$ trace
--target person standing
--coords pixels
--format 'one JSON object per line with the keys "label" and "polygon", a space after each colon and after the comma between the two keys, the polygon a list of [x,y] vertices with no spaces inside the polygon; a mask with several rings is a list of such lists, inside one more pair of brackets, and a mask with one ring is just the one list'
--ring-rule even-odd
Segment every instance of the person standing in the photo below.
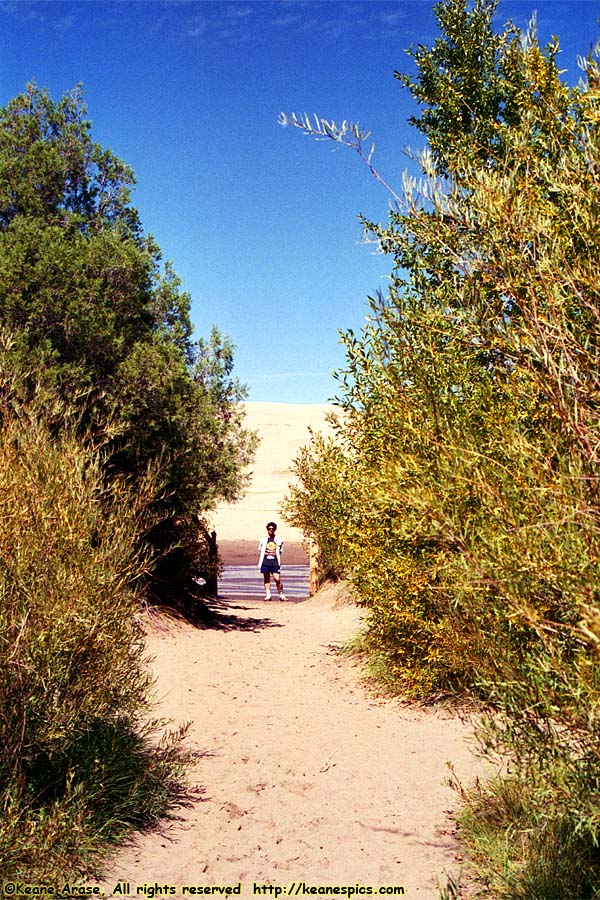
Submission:
{"label": "person standing", "polygon": [[258,567],[263,575],[265,594],[265,601],[271,601],[271,593],[270,580],[272,574],[277,587],[280,601],[288,599],[284,595],[281,574],[281,556],[283,548],[283,542],[276,534],[277,525],[273,521],[266,524],[267,533],[261,540],[258,547],[259,553]]}

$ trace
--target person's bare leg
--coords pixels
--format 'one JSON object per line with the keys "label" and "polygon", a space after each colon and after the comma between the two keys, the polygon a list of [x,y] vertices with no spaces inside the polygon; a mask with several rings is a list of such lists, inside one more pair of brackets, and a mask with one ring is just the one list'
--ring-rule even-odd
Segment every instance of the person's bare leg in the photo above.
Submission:
{"label": "person's bare leg", "polygon": [[283,592],[283,585],[281,575],[282,574],[273,572],[274,577],[278,591],[280,600],[285,600],[286,598]]}
{"label": "person's bare leg", "polygon": [[270,573],[268,572],[263,573],[265,596],[265,600],[271,600],[270,585]]}

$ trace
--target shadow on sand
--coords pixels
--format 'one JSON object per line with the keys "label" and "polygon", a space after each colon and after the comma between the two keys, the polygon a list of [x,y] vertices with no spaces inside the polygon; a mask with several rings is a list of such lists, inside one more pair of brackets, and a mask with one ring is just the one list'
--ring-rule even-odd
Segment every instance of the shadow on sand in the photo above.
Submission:
{"label": "shadow on sand", "polygon": [[[227,631],[232,630],[257,631],[272,627],[283,627],[281,624],[266,616],[252,615],[256,607],[242,605],[232,600],[217,598],[211,598],[203,601],[209,617],[204,627]],[[250,615],[236,615],[236,610],[243,612],[250,613]]]}
{"label": "shadow on sand", "polygon": [[[177,597],[157,598],[149,602],[149,606],[156,612],[166,617],[186,622],[195,628],[228,631],[240,630],[254,632],[273,627],[282,627],[281,624],[264,615],[252,605],[242,605],[238,600],[205,596],[200,590],[193,589],[186,591]],[[239,615],[236,611],[247,615]]]}

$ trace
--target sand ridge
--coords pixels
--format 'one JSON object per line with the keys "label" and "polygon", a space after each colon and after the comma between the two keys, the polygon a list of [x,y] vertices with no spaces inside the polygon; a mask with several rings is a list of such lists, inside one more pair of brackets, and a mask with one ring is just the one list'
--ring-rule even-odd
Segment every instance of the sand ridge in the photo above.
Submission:
{"label": "sand ridge", "polygon": [[293,461],[301,447],[310,443],[310,429],[331,435],[332,429],[326,420],[328,413],[337,411],[331,404],[289,404],[250,402],[245,404],[245,426],[251,430],[257,431],[260,439],[254,462],[250,467],[251,480],[245,496],[235,503],[218,505],[209,522],[216,531],[219,543],[247,540],[257,543],[263,534],[266,522],[272,519],[278,522],[278,534],[288,543],[301,543],[303,536],[299,530],[285,524],[281,519],[280,506],[288,490],[288,485],[296,480],[292,471]]}

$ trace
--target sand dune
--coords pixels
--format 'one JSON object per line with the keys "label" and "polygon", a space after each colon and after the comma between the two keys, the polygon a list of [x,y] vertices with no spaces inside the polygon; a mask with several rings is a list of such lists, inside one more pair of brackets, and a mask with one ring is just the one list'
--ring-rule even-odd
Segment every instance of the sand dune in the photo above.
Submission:
{"label": "sand dune", "polygon": [[250,485],[244,497],[236,503],[220,505],[213,515],[211,524],[215,528],[220,546],[230,543],[249,541],[254,547],[263,534],[266,522],[274,519],[278,524],[278,533],[288,545],[302,542],[301,531],[285,524],[280,516],[280,505],[287,492],[289,484],[294,481],[292,466],[299,449],[310,442],[309,428],[326,433],[331,433],[331,427],[326,421],[327,412],[334,411],[335,407],[324,404],[287,404],[254,402],[245,404],[246,426],[259,434],[260,442],[253,465],[250,470],[252,474]]}

